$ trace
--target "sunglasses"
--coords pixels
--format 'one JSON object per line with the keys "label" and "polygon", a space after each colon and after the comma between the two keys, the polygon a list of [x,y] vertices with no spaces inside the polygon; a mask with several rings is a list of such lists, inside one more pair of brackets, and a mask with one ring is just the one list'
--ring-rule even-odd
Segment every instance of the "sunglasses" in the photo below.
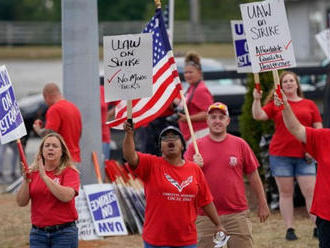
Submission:
{"label": "sunglasses", "polygon": [[178,135],[165,135],[167,136],[163,136],[161,137],[161,141],[177,140],[180,139],[180,136]]}

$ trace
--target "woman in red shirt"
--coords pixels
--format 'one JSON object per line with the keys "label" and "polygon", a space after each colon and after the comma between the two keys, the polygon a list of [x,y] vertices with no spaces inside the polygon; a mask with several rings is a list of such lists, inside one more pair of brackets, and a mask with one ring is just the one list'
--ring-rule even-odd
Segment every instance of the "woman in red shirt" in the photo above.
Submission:
{"label": "woman in red shirt", "polygon": [[[186,102],[196,139],[201,138],[208,134],[208,127],[206,121],[208,107],[213,103],[213,97],[202,79],[202,71],[200,59],[199,55],[195,53],[191,52],[186,55],[185,61],[184,74],[185,81],[189,83],[189,87],[185,95],[186,97]],[[191,136],[185,114],[180,113],[179,124],[180,129],[188,145],[191,141]]]}
{"label": "woman in red shirt", "polygon": [[[255,89],[253,93],[254,99],[252,107],[252,113],[255,120],[266,120],[270,119],[274,121],[275,127],[275,132],[272,138],[269,151],[270,157],[270,165],[272,174],[275,178],[279,190],[280,198],[280,211],[287,227],[286,240],[296,240],[297,238],[294,230],[293,217],[293,206],[294,178],[296,178],[306,202],[306,207],[309,213],[312,201],[315,183],[315,178],[316,170],[315,163],[310,156],[305,150],[303,144],[299,141],[288,131],[283,122],[281,109],[274,105],[274,101],[267,97],[266,104],[262,109],[261,100],[262,94]],[[313,101],[303,98],[302,91],[296,74],[288,71],[281,74],[280,79],[280,85],[292,109],[297,117],[304,126],[316,128],[322,128],[322,120],[318,109],[316,105]],[[274,96],[272,91],[269,96]],[[310,217],[315,221],[315,216]],[[316,228],[313,233],[316,234]]]}
{"label": "woman in red shirt", "polygon": [[74,199],[78,194],[80,182],[79,177],[79,173],[71,161],[70,153],[62,137],[56,133],[50,133],[44,137],[40,145],[38,153],[35,160],[32,165],[29,172],[24,172],[24,179],[22,184],[17,193],[16,200],[19,206],[27,206],[31,199],[31,216],[32,228],[30,234],[30,248],[34,247],[71,248],[78,247],[78,230],[75,223],[78,217]]}
{"label": "woman in red shirt", "polygon": [[185,142],[181,133],[176,127],[169,126],[162,130],[159,136],[159,142],[161,153],[161,157],[137,152],[136,153],[132,126],[127,121],[124,126],[125,134],[123,142],[123,155],[129,164],[130,168],[141,178],[144,183],[146,202],[145,219],[142,236],[145,248],[168,247],[197,248],[197,232],[195,223],[197,216],[198,208],[201,207],[214,224],[214,232],[223,231],[214,205],[212,196],[202,171],[198,165],[192,162],[184,160],[182,156],[185,149]]}

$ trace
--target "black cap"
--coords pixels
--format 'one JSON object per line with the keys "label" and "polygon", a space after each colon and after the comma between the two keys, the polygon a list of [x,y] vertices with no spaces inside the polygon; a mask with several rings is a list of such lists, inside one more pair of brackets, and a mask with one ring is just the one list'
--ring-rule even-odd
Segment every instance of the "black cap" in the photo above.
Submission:
{"label": "black cap", "polygon": [[159,136],[159,144],[161,144],[161,137],[165,136],[165,134],[171,131],[172,132],[178,134],[180,138],[183,145],[185,151],[186,145],[186,144],[183,136],[181,132],[177,127],[173,126],[168,126],[162,130]]}

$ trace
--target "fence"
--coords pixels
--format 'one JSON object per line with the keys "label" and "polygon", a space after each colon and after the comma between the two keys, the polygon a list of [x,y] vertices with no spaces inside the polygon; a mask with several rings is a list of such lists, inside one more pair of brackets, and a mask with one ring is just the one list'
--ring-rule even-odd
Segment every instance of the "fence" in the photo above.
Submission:
{"label": "fence", "polygon": [[[0,45],[57,45],[61,44],[61,23],[51,22],[10,22],[0,21]],[[185,21],[176,21],[174,32],[174,42],[180,43],[219,42],[232,42],[230,24],[229,22],[210,21],[197,25],[193,25]],[[99,23],[99,41],[102,45],[104,35],[116,35],[123,34],[140,33],[146,23],[145,21],[130,21],[128,22],[103,22]]]}

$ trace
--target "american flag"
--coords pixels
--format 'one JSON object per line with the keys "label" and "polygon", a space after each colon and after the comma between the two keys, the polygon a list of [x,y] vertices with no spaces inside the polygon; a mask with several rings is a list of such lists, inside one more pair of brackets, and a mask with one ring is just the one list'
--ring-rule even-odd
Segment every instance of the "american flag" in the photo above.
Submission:
{"label": "american flag", "polygon": [[[153,96],[146,98],[136,99],[132,101],[132,115],[135,128],[145,125],[152,121],[165,111],[173,101],[178,96],[181,89],[181,85],[177,70],[177,68],[169,41],[163,18],[161,9],[159,7],[154,15],[143,31],[143,33],[149,32],[153,33]],[[106,123],[111,127],[118,129],[123,129],[123,124],[127,118],[127,114],[126,101],[122,100],[116,106],[116,111],[115,120]]]}

